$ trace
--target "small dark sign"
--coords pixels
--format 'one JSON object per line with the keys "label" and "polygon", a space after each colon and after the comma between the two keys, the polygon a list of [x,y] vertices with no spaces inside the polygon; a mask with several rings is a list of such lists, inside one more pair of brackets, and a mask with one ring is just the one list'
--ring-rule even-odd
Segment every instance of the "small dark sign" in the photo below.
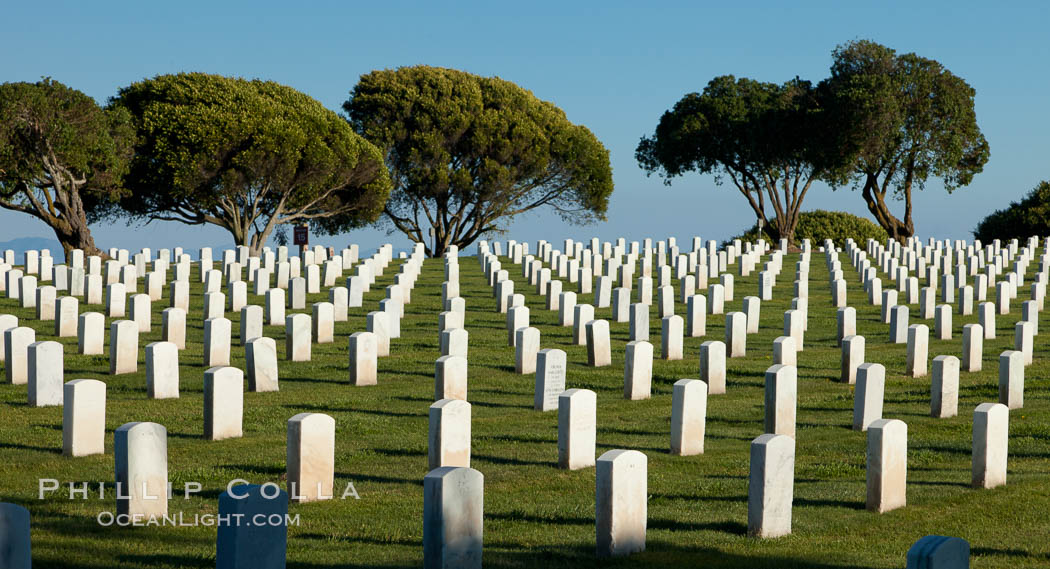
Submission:
{"label": "small dark sign", "polygon": [[304,225],[294,227],[293,245],[301,245],[303,246],[308,245],[308,226]]}

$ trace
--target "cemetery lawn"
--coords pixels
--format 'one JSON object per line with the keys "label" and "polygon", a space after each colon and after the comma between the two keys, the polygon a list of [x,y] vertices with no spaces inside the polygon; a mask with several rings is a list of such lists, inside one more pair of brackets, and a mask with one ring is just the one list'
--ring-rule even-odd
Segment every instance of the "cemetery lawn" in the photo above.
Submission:
{"label": "cemetery lawn", "polygon": [[[998,353],[1011,348],[1025,288],[1010,314],[997,317],[997,338],[985,341],[984,372],[961,374],[959,417],[935,420],[929,416],[930,378],[904,378],[905,344],[890,344],[877,307],[869,306],[858,276],[843,256],[859,333],[867,337],[867,361],[886,365],[885,416],[908,423],[908,507],[880,515],[865,510],[865,433],[851,431],[852,387],[838,382],[840,353],[823,254],[812,253],[808,331],[799,358],[797,457],[792,536],[760,541],[746,536],[749,443],[763,433],[763,374],[771,362],[773,340],[782,333],[783,311],[789,308],[796,255],[787,255],[772,301],[761,303],[761,332],[748,336],[747,357],[728,360],[727,394],[711,396],[707,410],[706,453],[684,458],[668,454],[672,383],[697,376],[699,344],[708,339],[724,340],[724,316],[708,316],[707,337],[685,339],[686,360],[654,362],[653,397],[645,402],[622,399],[624,347],[628,323],[612,323],[613,365],[588,368],[585,347],[571,345],[571,328],[560,327],[516,266],[501,258],[520,292],[525,292],[543,347],[566,350],[568,356],[567,386],[594,390],[598,395],[597,453],[617,448],[640,450],[648,456],[648,534],[646,552],[600,564],[617,567],[904,567],[906,550],[928,533],[957,536],[970,541],[973,567],[1045,567],[1050,564],[1050,324],[1035,338],[1035,363],[1026,370],[1025,409],[1011,411],[1008,484],[993,491],[970,488],[972,409],[997,400]],[[100,527],[96,516],[115,510],[112,430],[129,421],[157,421],[168,429],[169,475],[175,494],[168,511],[192,524],[195,514],[216,514],[218,496],[231,479],[284,484],[286,420],[300,412],[325,412],[336,419],[336,495],[351,483],[360,497],[290,506],[300,524],[289,528],[288,567],[418,567],[422,562],[422,478],[427,472],[428,407],[433,401],[434,360],[437,359],[442,260],[426,260],[390,357],[379,359],[379,386],[353,387],[348,384],[347,336],[365,329],[366,313],[377,308],[401,261],[394,260],[346,322],[336,323],[336,343],[314,346],[312,362],[280,362],[280,392],[245,394],[244,438],[210,442],[203,440],[202,292],[195,264],[185,350],[181,352],[181,399],[147,400],[143,352],[146,343],[159,340],[165,300],[153,303],[153,330],[140,336],[138,373],[108,376],[108,356],[78,356],[75,338],[65,338],[65,379],[98,378],[108,384],[106,455],[72,458],[62,456],[62,408],[28,408],[26,386],[0,385],[0,500],[29,507],[35,568],[214,567],[216,527]],[[472,466],[485,474],[484,562],[487,567],[594,567],[595,472],[593,468],[573,472],[557,469],[557,412],[533,411],[533,376],[516,375],[503,317],[474,257],[460,258],[461,295],[467,300],[466,328],[470,332],[468,400],[472,403]],[[931,326],[930,359],[941,354],[961,355],[961,327],[978,317],[953,314],[953,340],[934,340]],[[0,308],[37,330],[37,340],[53,339],[53,323],[34,320],[32,311],[0,298]],[[743,298],[757,293],[757,275],[738,277],[729,310],[740,310]],[[244,368],[237,313],[226,314],[233,321],[233,365]],[[266,326],[265,334],[277,341],[279,358],[284,357],[284,326]],[[60,490],[38,499],[38,478],[63,482]],[[90,482],[91,495],[69,499],[68,482]],[[660,351],[660,320],[651,313],[651,342]],[[184,483],[199,482],[204,487],[188,499],[182,499]],[[105,499],[98,499],[98,483],[108,483]],[[609,308],[598,309],[595,317],[612,319]],[[327,293],[310,295],[308,302],[327,300]],[[262,305],[262,297],[249,294],[249,303]],[[685,315],[685,305],[676,304],[676,313]]]}

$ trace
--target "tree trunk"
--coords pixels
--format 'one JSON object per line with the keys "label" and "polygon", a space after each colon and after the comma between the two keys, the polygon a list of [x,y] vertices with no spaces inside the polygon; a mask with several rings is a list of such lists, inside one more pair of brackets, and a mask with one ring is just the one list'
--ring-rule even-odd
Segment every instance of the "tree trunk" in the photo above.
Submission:
{"label": "tree trunk", "polygon": [[[781,239],[787,239],[789,248],[795,246],[794,234],[798,224],[799,218],[797,215],[793,216],[786,212],[782,214],[778,213],[777,220],[778,235],[775,241],[778,246]],[[792,208],[793,211],[798,208]]]}
{"label": "tree trunk", "polygon": [[272,232],[273,227],[268,227],[265,229],[256,233],[251,236],[250,243],[245,243],[249,248],[249,252],[250,256],[261,256],[262,251]]}
{"label": "tree trunk", "polygon": [[887,232],[891,238],[903,244],[912,236],[914,235],[914,229],[911,223],[907,223],[894,218],[891,227],[886,228]]}
{"label": "tree trunk", "polygon": [[[461,250],[465,249],[472,244],[485,233],[479,233],[472,236],[465,236],[467,237],[455,236],[448,240],[451,241],[450,245],[456,245],[460,251]],[[444,240],[439,237],[438,246],[442,252],[434,256],[441,257],[448,248],[444,243]]]}
{"label": "tree trunk", "polygon": [[762,232],[769,238],[771,242],[775,244],[779,242],[782,234],[774,224],[769,223],[765,223],[763,226]]}
{"label": "tree trunk", "polygon": [[426,247],[431,258],[442,258],[446,252],[447,248],[444,243],[444,239],[438,238],[434,242],[432,247]]}
{"label": "tree trunk", "polygon": [[52,227],[62,247],[67,260],[71,257],[70,252],[74,249],[80,249],[84,251],[85,256],[97,255],[107,259],[108,255],[97,248],[87,223],[86,219],[65,218],[62,223],[56,224]]}
{"label": "tree trunk", "polygon": [[891,238],[903,244],[914,234],[914,226],[910,213],[911,189],[909,188],[905,191],[906,209],[906,219],[902,221],[893,215],[889,210],[884,198],[884,194],[879,190],[877,180],[869,176],[865,184],[862,194],[869,210],[878,222],[886,231]]}

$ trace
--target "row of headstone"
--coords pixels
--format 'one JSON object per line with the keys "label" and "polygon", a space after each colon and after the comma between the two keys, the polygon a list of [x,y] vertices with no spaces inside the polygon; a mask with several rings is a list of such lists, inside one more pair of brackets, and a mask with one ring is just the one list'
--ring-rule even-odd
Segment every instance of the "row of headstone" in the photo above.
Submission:
{"label": "row of headstone", "polygon": [[[423,534],[424,568],[478,568],[482,566],[484,477],[480,472],[466,467],[444,467],[430,471],[424,479]],[[216,537],[216,567],[220,569],[277,569],[285,566],[287,555],[287,534],[288,494],[272,483],[261,485],[236,485],[223,492],[219,498],[219,515],[231,519],[265,520],[265,523],[237,524],[220,524]],[[600,557],[619,556],[645,550],[647,467],[645,455],[637,451],[613,450],[600,457],[596,487],[596,554]],[[15,504],[0,502],[0,566],[12,569],[29,569],[31,565],[31,528],[29,510]],[[960,538],[931,535],[919,539],[906,553],[906,569],[965,569],[969,567],[970,545]],[[772,480],[761,479],[762,495],[749,496],[749,523],[752,500],[761,501],[762,515],[754,518],[755,523],[765,523],[752,532],[782,530],[783,523],[771,510],[781,505],[772,500],[765,502],[767,484],[774,481],[778,472],[770,472]],[[753,442],[752,456],[764,459],[780,451],[779,458],[785,454],[775,441],[763,441],[757,450]],[[625,487],[629,491],[613,491]]]}

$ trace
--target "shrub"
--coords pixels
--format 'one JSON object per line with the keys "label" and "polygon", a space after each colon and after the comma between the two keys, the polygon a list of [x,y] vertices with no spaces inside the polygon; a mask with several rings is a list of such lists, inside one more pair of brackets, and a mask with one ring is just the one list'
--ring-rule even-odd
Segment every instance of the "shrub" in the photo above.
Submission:
{"label": "shrub", "polygon": [[[882,227],[868,220],[846,212],[817,210],[801,213],[794,237],[794,243],[800,245],[804,239],[809,239],[813,247],[821,246],[825,239],[832,239],[837,247],[844,247],[846,239],[851,238],[859,245],[863,246],[870,237],[884,243],[888,238],[888,234]],[[729,240],[738,239],[745,241],[756,241],[766,235],[760,233],[756,224],[744,233]]]}
{"label": "shrub", "polygon": [[1034,235],[1041,236],[1050,235],[1050,182],[1043,181],[1032,190],[1019,202],[1012,202],[1007,208],[996,211],[983,219],[973,232],[975,238],[987,243],[997,239],[1005,241],[1014,238],[1023,239]]}

